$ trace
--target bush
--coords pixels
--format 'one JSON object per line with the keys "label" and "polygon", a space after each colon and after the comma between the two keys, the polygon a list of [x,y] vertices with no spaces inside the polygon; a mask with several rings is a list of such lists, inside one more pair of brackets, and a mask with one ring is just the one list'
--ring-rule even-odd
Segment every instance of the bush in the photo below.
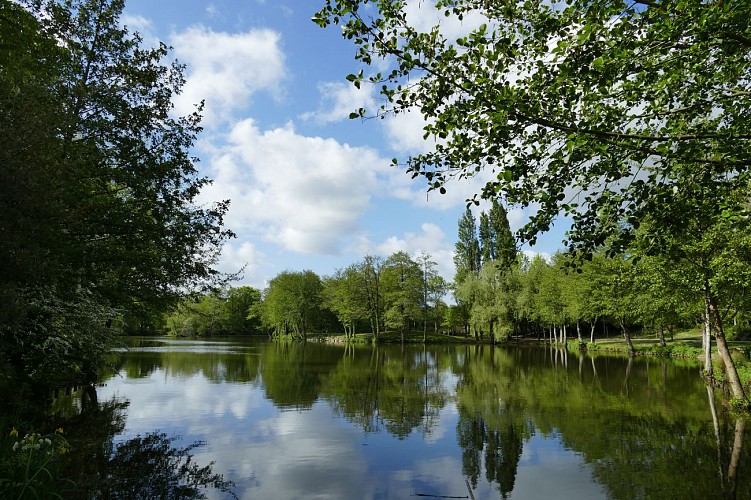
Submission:
{"label": "bush", "polygon": [[688,344],[682,343],[675,343],[668,347],[671,349],[671,355],[676,357],[697,358],[701,356],[703,352],[701,348],[692,346]]}

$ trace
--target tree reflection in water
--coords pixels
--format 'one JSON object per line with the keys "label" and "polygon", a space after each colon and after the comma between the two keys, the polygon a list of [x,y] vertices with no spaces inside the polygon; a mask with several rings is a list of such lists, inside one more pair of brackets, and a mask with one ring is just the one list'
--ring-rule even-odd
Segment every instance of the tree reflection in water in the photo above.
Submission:
{"label": "tree reflection in water", "polygon": [[213,488],[236,498],[232,490],[233,482],[224,480],[223,476],[212,471],[213,462],[203,467],[193,463],[190,451],[202,444],[197,442],[187,447],[179,448],[172,445],[173,439],[162,433],[150,433],[143,437],[139,436],[117,445],[105,464],[105,469],[87,484],[94,487],[85,495],[90,498],[144,498],[179,499],[207,498],[203,490]]}
{"label": "tree reflection in water", "polygon": [[[197,372],[219,390],[234,383],[259,392],[278,410],[296,409],[295,420],[299,423],[326,403],[333,413],[369,433],[418,446],[415,460],[455,460],[454,473],[482,496],[495,489],[494,498],[513,496],[536,498],[553,483],[569,484],[565,478],[555,479],[560,457],[578,463],[587,477],[577,479],[601,486],[601,495],[610,498],[751,498],[751,485],[746,478],[751,460],[744,421],[736,421],[724,405],[714,404],[718,393],[706,389],[691,362],[589,355],[552,348],[503,348],[488,346],[340,346],[274,343],[245,353],[131,352],[121,366],[123,373],[144,376],[158,367],[170,384],[191,384]],[[126,402],[95,402],[68,419],[79,421],[65,425],[66,434],[81,456],[75,470],[91,485],[82,497],[131,495],[138,477],[151,488],[162,483],[168,493],[145,490],[140,496],[201,495],[203,487],[230,489],[230,484],[207,468],[190,468],[190,447],[180,450],[165,435],[144,436],[121,450],[111,440],[123,430]],[[243,452],[212,455],[221,463],[263,452],[271,439],[253,433]],[[379,447],[346,449],[373,461],[376,475],[381,467],[389,472],[391,457],[380,463]],[[261,491],[260,487],[237,475],[238,491]],[[177,461],[200,479],[192,484],[189,476],[174,477]],[[237,420],[239,433],[256,422],[250,413]],[[226,428],[194,438],[221,441]],[[261,468],[267,482],[270,474],[283,485],[286,477]],[[158,477],[152,478],[140,467],[145,463]],[[406,471],[410,456],[396,465]],[[83,430],[74,438],[67,433],[75,427]],[[442,432],[454,428],[457,433],[443,437]],[[219,472],[234,474],[227,467]],[[286,457],[274,457],[283,464]]]}
{"label": "tree reflection in water", "polygon": [[63,473],[67,477],[74,480],[78,486],[75,497],[82,498],[148,498],[177,499],[206,498],[206,490],[213,489],[220,491],[227,497],[236,497],[232,490],[234,484],[213,471],[213,462],[203,466],[193,462],[191,451],[204,443],[196,442],[184,447],[173,446],[176,439],[163,433],[154,432],[115,444],[113,438],[124,430],[129,402],[117,399],[103,402],[96,401],[96,393],[90,385],[67,399],[67,405],[57,405],[60,410],[55,418],[57,426],[64,429],[71,448]]}

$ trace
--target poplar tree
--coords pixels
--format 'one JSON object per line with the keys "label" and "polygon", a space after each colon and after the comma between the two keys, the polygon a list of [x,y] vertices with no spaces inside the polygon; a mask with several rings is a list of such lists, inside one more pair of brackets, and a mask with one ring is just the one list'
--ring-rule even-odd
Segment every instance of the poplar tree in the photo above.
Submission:
{"label": "poplar tree", "polygon": [[480,244],[477,231],[477,223],[474,215],[468,206],[458,224],[458,240],[455,246],[454,261],[456,269],[455,283],[461,283],[468,275],[479,272],[481,265],[481,257]]}

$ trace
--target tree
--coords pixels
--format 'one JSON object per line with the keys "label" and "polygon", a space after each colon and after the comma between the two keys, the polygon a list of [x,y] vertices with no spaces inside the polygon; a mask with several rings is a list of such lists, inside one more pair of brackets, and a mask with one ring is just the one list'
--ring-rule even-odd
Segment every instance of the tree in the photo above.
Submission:
{"label": "tree", "polygon": [[382,273],[382,285],[384,290],[385,310],[385,321],[387,326],[399,331],[403,344],[405,340],[405,333],[411,321],[416,320],[420,317],[420,303],[422,295],[422,273],[418,264],[405,252],[400,251],[393,254],[385,261]]}
{"label": "tree", "polygon": [[749,191],[747,186],[724,191],[719,197],[717,188],[703,184],[695,179],[687,178],[673,187],[684,196],[676,203],[673,210],[652,214],[639,230],[637,242],[639,252],[648,256],[658,256],[669,261],[671,266],[681,271],[677,273],[685,290],[694,294],[703,302],[706,326],[705,345],[707,356],[709,355],[709,333],[713,334],[735,398],[743,402],[746,397],[727,345],[723,324],[735,314],[745,303],[751,278],[747,267],[751,260],[751,245],[748,207]]}
{"label": "tree", "polygon": [[550,265],[541,257],[532,262],[539,279],[535,300],[536,318],[543,324],[552,329],[557,342],[566,342],[565,330],[567,319],[563,294],[565,276],[560,265],[561,255],[557,253]]}
{"label": "tree", "polygon": [[417,259],[417,263],[421,271],[422,283],[421,289],[422,295],[420,303],[423,314],[423,342],[426,342],[427,336],[427,328],[429,313],[431,309],[437,308],[447,290],[447,285],[444,279],[438,274],[436,262],[432,261],[430,255],[426,253],[422,253]]}
{"label": "tree", "polygon": [[[565,8],[541,2],[514,4],[468,0],[437,1],[435,6],[451,20],[466,20],[466,35],[450,39],[439,24],[422,31],[411,25],[404,2],[380,2],[364,16],[360,0],[328,0],[312,20],[321,26],[341,24],[342,34],[359,48],[355,58],[365,65],[389,63],[389,71],[366,76],[363,71],[347,78],[358,86],[366,82],[376,84],[385,100],[379,114],[419,110],[426,119],[425,136],[439,138],[433,150],[408,159],[407,171],[425,177],[431,189],[445,190],[448,179],[470,177],[485,167],[498,174],[478,195],[494,198],[500,194],[514,204],[540,203],[540,211],[521,234],[532,240],[537,232],[546,230],[560,211],[572,215],[574,223],[568,239],[572,248],[593,248],[605,241],[619,221],[633,221],[673,199],[673,180],[701,173],[706,182],[735,185],[743,182],[749,161],[748,141],[751,137],[747,115],[751,97],[747,59],[751,46],[748,23],[751,7],[744,3],[691,0],[682,3],[612,0],[595,3],[579,0],[567,3]],[[619,237],[626,242],[634,233],[626,230]]]}
{"label": "tree", "polygon": [[261,291],[248,285],[235,288],[230,288],[227,294],[225,306],[227,317],[227,323],[228,333],[235,335],[244,335],[256,333],[260,330],[260,323],[257,317],[250,314],[252,308],[261,302]]}
{"label": "tree", "polygon": [[[364,17],[359,0],[329,0],[313,19],[318,25],[341,24],[343,36],[357,44],[356,59],[367,65],[389,63],[386,73],[348,75],[358,88],[364,81],[377,84],[385,101],[377,114],[400,113],[417,108],[425,119],[425,136],[437,139],[433,150],[406,159],[406,171],[425,178],[430,188],[445,192],[449,179],[471,177],[484,168],[496,174],[475,197],[504,198],[514,204],[540,206],[519,235],[532,242],[563,212],[573,220],[567,238],[568,249],[589,254],[607,241],[613,255],[633,244],[640,221],[656,216],[668,225],[662,228],[677,234],[687,229],[679,209],[699,187],[714,204],[710,212],[698,214],[702,218],[723,214],[722,207],[736,189],[747,189],[750,152],[751,67],[746,63],[751,52],[750,3],[695,0],[666,2],[612,0],[568,2],[564,8],[544,2],[505,3],[470,0],[442,0],[435,4],[447,17],[462,20],[472,16],[483,20],[467,26],[466,35],[450,39],[438,25],[423,32],[410,25],[404,2],[381,2]],[[730,379],[736,371],[725,345],[722,328],[714,327],[719,349]],[[714,325],[718,325],[714,292],[708,287],[705,300]],[[746,400],[740,384],[732,383],[735,398]],[[365,116],[364,108],[352,116]]]}
{"label": "tree", "polygon": [[381,287],[381,274],[384,264],[384,259],[379,256],[375,256],[367,255],[359,265],[360,271],[363,277],[363,284],[367,299],[367,304],[371,329],[377,342],[380,335],[380,331],[383,318],[383,299]]}
{"label": "tree", "polygon": [[189,297],[182,301],[169,315],[165,315],[166,330],[170,335],[183,336],[242,335],[254,334],[260,329],[260,318],[252,312],[259,306],[261,299],[261,294],[259,290],[246,286]]}
{"label": "tree", "polygon": [[615,320],[620,327],[630,355],[635,355],[635,349],[631,339],[628,327],[638,316],[638,290],[636,284],[636,274],[633,265],[621,256],[603,259],[602,263],[606,268],[605,280],[599,284],[602,294],[608,298],[605,307],[604,312]]}
{"label": "tree", "polygon": [[0,35],[3,41],[0,63],[2,111],[0,115],[0,160],[3,164],[0,226],[4,243],[2,253],[4,271],[0,275],[0,332],[3,354],[22,374],[42,374],[46,380],[54,371],[65,377],[94,377],[109,337],[123,318],[159,318],[151,312],[174,304],[186,290],[215,285],[221,277],[214,267],[221,244],[233,234],[221,227],[227,201],[203,208],[194,202],[208,180],[199,176],[189,151],[200,129],[198,112],[186,117],[173,117],[172,100],[183,84],[182,66],[164,63],[168,48],[142,49],[139,35],[130,33],[120,22],[124,1],[118,0],[28,1],[21,6],[8,1],[0,2]]}
{"label": "tree", "polygon": [[354,337],[357,321],[368,319],[368,305],[366,291],[364,286],[364,278],[357,265],[351,265],[346,268],[337,271],[333,276],[323,279],[323,291],[324,303],[330,310],[334,312],[343,326],[348,339]]}
{"label": "tree", "polygon": [[456,276],[454,280],[457,284],[463,282],[467,275],[478,272],[481,266],[481,258],[480,243],[478,237],[476,219],[468,206],[466,210],[460,219],[458,225],[458,240],[455,246],[454,261],[456,269]]}
{"label": "tree", "polygon": [[275,336],[291,335],[302,340],[307,340],[307,334],[311,331],[320,315],[323,301],[323,286],[320,278],[313,271],[307,270],[300,272],[283,271],[271,280],[264,296],[263,307],[263,316],[264,322],[275,330]]}
{"label": "tree", "polygon": [[483,259],[483,263],[495,261],[504,269],[508,269],[515,262],[517,254],[516,242],[510,228],[506,210],[498,200],[494,199],[488,212],[482,212],[480,222],[480,235],[481,251]]}

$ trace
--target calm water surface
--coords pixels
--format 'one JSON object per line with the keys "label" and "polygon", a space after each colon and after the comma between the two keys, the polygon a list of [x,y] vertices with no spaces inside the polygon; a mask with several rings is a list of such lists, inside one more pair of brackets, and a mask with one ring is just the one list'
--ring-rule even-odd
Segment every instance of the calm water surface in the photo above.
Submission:
{"label": "calm water surface", "polygon": [[[245,340],[134,339],[131,349],[116,354],[115,372],[97,388],[99,404],[114,401],[127,404],[115,445],[159,430],[183,446],[201,442],[191,453],[197,465],[213,464],[213,471],[234,482],[236,497],[260,499],[342,499],[459,497],[482,499],[712,498],[730,495],[751,499],[749,441],[743,422],[737,422],[724,411],[719,394],[710,394],[698,375],[699,365],[660,360],[581,356],[548,348],[471,346],[336,346],[317,344],[282,344]],[[209,498],[224,498],[226,493],[209,490]]]}

